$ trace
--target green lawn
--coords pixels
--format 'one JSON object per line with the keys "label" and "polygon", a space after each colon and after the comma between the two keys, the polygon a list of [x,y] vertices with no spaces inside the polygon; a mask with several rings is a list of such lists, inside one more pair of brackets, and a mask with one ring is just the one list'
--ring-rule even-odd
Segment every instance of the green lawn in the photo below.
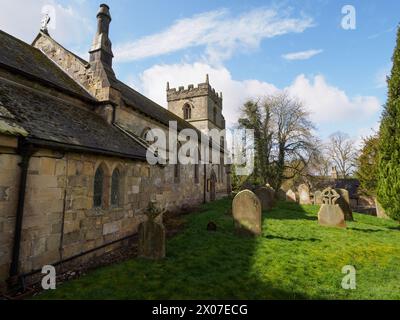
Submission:
{"label": "green lawn", "polygon": [[[289,203],[281,203],[273,210],[264,214],[263,235],[258,238],[241,238],[234,235],[233,218],[225,213],[230,204],[230,200],[225,199],[205,206],[205,211],[186,216],[187,226],[183,232],[167,242],[167,258],[160,262],[153,262],[140,259],[135,259],[96,270],[81,278],[61,285],[57,290],[40,295],[38,299],[305,299],[400,299],[400,229],[398,223],[360,214],[354,214],[355,222],[348,223],[347,229],[341,229],[322,227],[318,225],[317,216],[318,206],[301,206]],[[344,265],[353,265],[357,271],[357,287],[354,291],[341,289],[342,269]],[[206,225],[211,220],[217,223],[218,232],[206,232]]]}

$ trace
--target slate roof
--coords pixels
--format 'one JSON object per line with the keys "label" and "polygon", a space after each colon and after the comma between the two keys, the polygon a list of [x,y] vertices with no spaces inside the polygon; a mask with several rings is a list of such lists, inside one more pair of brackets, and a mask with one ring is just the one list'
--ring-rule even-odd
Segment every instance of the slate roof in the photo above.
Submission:
{"label": "slate roof", "polygon": [[186,128],[190,128],[200,132],[199,130],[183,119],[166,109],[156,103],[120,81],[118,80],[113,84],[121,93],[125,103],[131,107],[144,114],[158,121],[167,126],[169,125],[169,121],[177,121],[178,131]]}
{"label": "slate roof", "polygon": [[126,156],[132,158],[145,159],[146,153],[146,149],[123,133],[117,128],[109,124],[101,117],[90,110],[90,105],[86,107],[80,107],[69,103],[64,100],[47,95],[33,89],[4,80],[0,78],[0,104],[12,114],[14,122],[25,129],[29,134],[29,138],[34,138],[55,143],[83,147],[98,152],[105,151],[112,152],[122,156]]}
{"label": "slate roof", "polygon": [[[146,151],[144,146],[117,127],[109,124],[92,111],[94,105],[99,102],[77,83],[43,53],[34,47],[0,30],[0,67],[14,71],[50,86],[58,90],[73,94],[88,104],[88,108],[77,107],[66,101],[45,94],[21,85],[13,85],[9,82],[1,79],[0,90],[0,103],[15,116],[16,120],[11,123],[10,119],[0,118],[3,129],[10,134],[10,125],[23,128],[27,131],[28,137],[38,139],[99,150],[106,150],[117,153],[145,159]],[[117,79],[113,76],[109,79],[112,86],[121,92],[124,102],[130,107],[168,126],[170,121],[177,121],[177,129],[192,128],[201,136],[202,132],[183,119],[159,105]],[[84,59],[80,61],[87,63]]]}
{"label": "slate roof", "polygon": [[90,100],[95,100],[88,92],[71,78],[43,53],[38,49],[4,32],[0,30],[0,66],[20,72],[28,76],[34,77],[72,93],[79,95]]}
{"label": "slate roof", "polygon": [[[191,124],[158,104],[127,85],[116,78],[114,74],[109,73],[109,70],[105,69],[111,86],[121,92],[123,100],[128,106],[145,115],[169,127],[169,121],[176,121],[178,131],[186,128],[190,128],[196,131],[200,137],[203,133]],[[78,59],[85,65],[90,65],[89,62],[65,48],[50,36],[42,33],[38,35],[46,37],[60,47],[76,57]]]}

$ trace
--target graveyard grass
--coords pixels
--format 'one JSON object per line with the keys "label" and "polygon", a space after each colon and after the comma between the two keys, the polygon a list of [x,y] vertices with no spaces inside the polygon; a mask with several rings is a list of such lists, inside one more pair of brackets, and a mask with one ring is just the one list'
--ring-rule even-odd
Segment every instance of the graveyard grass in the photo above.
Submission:
{"label": "graveyard grass", "polygon": [[[153,262],[141,259],[135,259],[98,269],[78,279],[62,284],[54,291],[49,291],[36,297],[40,299],[400,299],[400,229],[398,223],[360,214],[354,214],[355,221],[348,223],[347,229],[330,228],[319,226],[317,219],[318,206],[300,206],[296,204],[281,202],[275,209],[264,213],[263,230],[262,236],[257,238],[242,238],[234,235],[233,219],[227,213],[231,200],[225,199],[204,206],[202,211],[185,216],[187,225],[183,232],[167,241],[167,258],[160,262]],[[357,270],[355,290],[345,290],[341,288],[342,268],[346,265],[353,265]],[[206,227],[209,221],[214,221],[218,227],[217,232],[207,232]]]}

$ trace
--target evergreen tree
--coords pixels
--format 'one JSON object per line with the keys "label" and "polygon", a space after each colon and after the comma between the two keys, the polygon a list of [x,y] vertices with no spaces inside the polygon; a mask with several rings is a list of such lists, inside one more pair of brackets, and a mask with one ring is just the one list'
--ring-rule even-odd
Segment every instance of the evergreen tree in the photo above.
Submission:
{"label": "evergreen tree", "polygon": [[378,160],[378,185],[377,190],[378,200],[388,215],[397,220],[400,220],[400,26],[397,32],[397,42],[392,59],[393,65],[390,76],[388,79],[388,98],[383,112],[380,130],[379,155]]}
{"label": "evergreen tree", "polygon": [[357,160],[357,167],[356,176],[360,183],[360,188],[362,193],[368,196],[376,197],[377,180],[378,160],[379,137],[376,133],[376,135],[365,138],[363,142],[363,147],[361,151],[360,155]]}

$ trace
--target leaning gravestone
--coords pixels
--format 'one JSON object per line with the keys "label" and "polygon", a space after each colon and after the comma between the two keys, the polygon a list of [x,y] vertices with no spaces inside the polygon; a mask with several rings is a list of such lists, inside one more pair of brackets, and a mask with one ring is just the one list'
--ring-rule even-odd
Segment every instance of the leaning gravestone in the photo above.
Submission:
{"label": "leaning gravestone", "polygon": [[262,209],[260,200],[258,198],[252,191],[248,190],[243,190],[237,194],[233,200],[232,207],[232,212],[235,223],[235,229],[236,233],[243,235],[261,235],[261,222],[262,224],[261,213]]}
{"label": "leaning gravestone", "polygon": [[286,201],[291,202],[297,202],[296,194],[293,190],[289,189],[286,193]]}
{"label": "leaning gravestone", "polygon": [[323,204],[322,197],[322,192],[318,190],[314,192],[314,205],[321,205]]}
{"label": "leaning gravestone", "polygon": [[272,188],[264,187],[263,187],[256,189],[255,192],[254,192],[259,199],[261,203],[262,210],[270,210],[273,208],[274,204],[274,192]]}
{"label": "leaning gravestone", "polygon": [[155,204],[151,202],[147,210],[146,214],[148,218],[147,221],[143,222],[139,225],[139,235],[138,256],[149,259],[157,260],[165,258],[165,240],[166,234],[164,225],[162,223],[162,214],[166,211],[161,211],[155,208]]}
{"label": "leaning gravestone", "polygon": [[354,221],[351,208],[350,203],[350,199],[349,192],[345,189],[335,189],[340,196],[336,203],[340,206],[344,214],[346,222],[347,221]]}
{"label": "leaning gravestone", "polygon": [[319,224],[325,226],[338,227],[345,228],[346,226],[344,214],[340,206],[336,203],[340,196],[335,190],[329,187],[322,192],[322,197],[323,203],[318,213],[318,218]]}
{"label": "leaning gravestone", "polygon": [[310,193],[309,188],[306,184],[302,184],[298,187],[299,199],[299,204],[303,205],[307,205],[312,204],[310,197]]}
{"label": "leaning gravestone", "polygon": [[390,219],[389,218],[382,206],[376,198],[373,200],[375,201],[376,209],[376,214],[378,218],[386,219]]}

